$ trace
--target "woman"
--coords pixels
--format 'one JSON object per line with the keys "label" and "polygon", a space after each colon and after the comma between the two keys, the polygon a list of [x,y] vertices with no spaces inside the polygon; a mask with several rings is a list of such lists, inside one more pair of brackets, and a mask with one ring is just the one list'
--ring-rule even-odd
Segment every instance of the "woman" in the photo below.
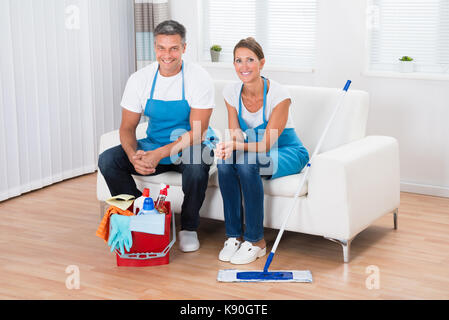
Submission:
{"label": "woman", "polygon": [[[252,262],[266,254],[263,225],[264,215],[264,194],[262,177],[272,179],[299,173],[309,160],[308,153],[295,133],[289,110],[291,101],[288,91],[277,82],[261,77],[260,73],[265,62],[262,48],[252,37],[240,41],[234,48],[234,68],[241,81],[224,87],[223,93],[228,112],[230,139],[216,145],[216,155],[220,160],[218,165],[219,185],[223,199],[227,240],[219,255],[220,261],[229,261],[234,264],[244,264]],[[240,202],[243,195],[245,224],[243,222],[243,209]]]}

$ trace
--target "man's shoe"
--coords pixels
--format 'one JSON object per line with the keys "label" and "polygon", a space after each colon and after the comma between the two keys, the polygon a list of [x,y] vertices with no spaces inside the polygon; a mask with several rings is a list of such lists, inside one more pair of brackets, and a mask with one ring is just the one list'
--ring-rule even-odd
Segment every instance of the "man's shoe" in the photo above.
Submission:
{"label": "man's shoe", "polygon": [[186,252],[191,252],[196,251],[199,249],[200,245],[197,235],[197,231],[193,231],[181,230],[178,235],[180,242],[179,247],[181,251]]}

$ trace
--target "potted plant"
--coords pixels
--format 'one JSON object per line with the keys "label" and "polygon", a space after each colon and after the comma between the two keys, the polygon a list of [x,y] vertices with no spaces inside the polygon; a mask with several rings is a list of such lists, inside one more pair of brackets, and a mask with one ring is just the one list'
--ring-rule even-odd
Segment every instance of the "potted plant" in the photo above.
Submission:
{"label": "potted plant", "polygon": [[402,72],[413,72],[414,70],[414,63],[413,61],[414,59],[408,56],[404,56],[399,59],[399,71]]}
{"label": "potted plant", "polygon": [[211,59],[212,62],[218,62],[219,60],[220,52],[222,51],[222,47],[219,45],[212,45],[210,49]]}

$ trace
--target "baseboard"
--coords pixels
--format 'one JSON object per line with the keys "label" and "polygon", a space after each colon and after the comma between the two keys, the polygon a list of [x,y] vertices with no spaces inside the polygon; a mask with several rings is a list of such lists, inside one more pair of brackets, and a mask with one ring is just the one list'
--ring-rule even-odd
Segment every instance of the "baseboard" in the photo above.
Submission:
{"label": "baseboard", "polygon": [[449,198],[449,189],[448,187],[438,186],[426,185],[407,182],[401,182],[400,186],[400,190],[404,192],[408,192],[427,195],[442,197],[446,197]]}
{"label": "baseboard", "polygon": [[6,190],[0,193],[0,202],[11,198],[16,197],[29,192],[40,189],[59,182],[86,174],[92,173],[96,171],[96,165],[90,165],[82,167],[53,174],[52,176],[44,177],[38,180],[29,181],[20,185]]}

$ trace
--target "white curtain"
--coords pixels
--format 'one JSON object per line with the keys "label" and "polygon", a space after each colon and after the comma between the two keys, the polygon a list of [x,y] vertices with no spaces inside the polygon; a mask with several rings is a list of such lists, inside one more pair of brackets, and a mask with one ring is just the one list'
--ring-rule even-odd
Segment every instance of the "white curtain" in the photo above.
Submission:
{"label": "white curtain", "polygon": [[100,134],[118,128],[120,121],[120,100],[126,81],[135,68],[133,8],[133,1],[121,0],[0,0],[0,201],[69,178],[95,171],[97,164],[97,146]]}
{"label": "white curtain", "polygon": [[169,19],[169,13],[168,0],[134,0],[135,20],[136,44],[136,57],[137,69],[140,69],[155,61],[155,56],[153,42],[154,44],[154,37],[153,33],[156,26],[160,23]]}

